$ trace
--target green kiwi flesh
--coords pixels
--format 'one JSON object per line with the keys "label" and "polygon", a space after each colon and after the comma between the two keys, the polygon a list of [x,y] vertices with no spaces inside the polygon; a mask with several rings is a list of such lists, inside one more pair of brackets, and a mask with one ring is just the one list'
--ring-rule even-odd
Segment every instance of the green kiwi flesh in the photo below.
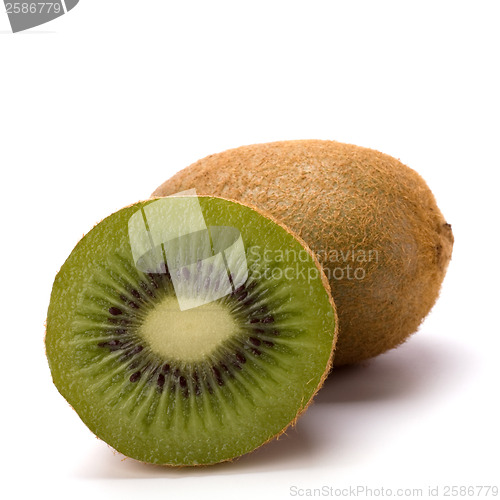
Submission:
{"label": "green kiwi flesh", "polygon": [[454,239],[451,228],[439,209],[433,194],[425,182],[416,172],[393,157],[368,148],[326,140],[297,140],[250,145],[207,156],[181,171],[156,189],[152,196],[165,196],[194,187],[199,194],[220,196],[250,204],[281,221],[304,240],[318,257],[329,280],[339,319],[339,337],[335,353],[334,366],[356,363],[380,354],[401,344],[415,331],[435,303],[451,257]]}
{"label": "green kiwi flesh", "polygon": [[[190,465],[211,464],[239,457],[281,434],[307,407],[330,369],[336,337],[336,314],[326,278],[310,250],[285,227],[245,205],[214,197],[174,197],[140,202],[116,212],[94,227],[77,245],[56,276],[49,305],[45,343],[53,383],[93,433],[123,454],[143,462],[168,465]],[[181,227],[194,227],[190,213],[183,208],[186,200],[197,200],[210,235],[211,255],[203,247],[205,230],[187,234]],[[154,227],[172,231],[179,237],[158,245],[149,242]],[[144,251],[140,259],[131,236],[132,220],[147,229],[136,238]],[[242,246],[231,246],[233,234],[240,235]],[[161,206],[153,225],[150,218],[160,200]],[[215,233],[216,228],[231,228],[232,234],[225,232]]]}

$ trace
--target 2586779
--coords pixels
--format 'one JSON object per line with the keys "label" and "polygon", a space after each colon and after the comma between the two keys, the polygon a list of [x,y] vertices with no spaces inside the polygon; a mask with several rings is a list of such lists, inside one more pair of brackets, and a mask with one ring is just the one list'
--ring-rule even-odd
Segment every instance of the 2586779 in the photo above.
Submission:
{"label": "2586779", "polygon": [[14,2],[12,3],[6,3],[6,10],[7,14],[30,14],[53,13],[58,14],[62,11],[62,7],[60,3],[50,2]]}

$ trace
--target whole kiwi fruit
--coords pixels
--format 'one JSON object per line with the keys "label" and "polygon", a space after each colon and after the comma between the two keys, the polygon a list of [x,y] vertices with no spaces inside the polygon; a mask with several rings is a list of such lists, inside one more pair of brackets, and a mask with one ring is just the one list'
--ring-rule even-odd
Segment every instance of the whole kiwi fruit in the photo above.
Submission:
{"label": "whole kiwi fruit", "polygon": [[339,316],[339,334],[334,361],[337,366],[355,363],[375,356],[399,345],[414,332],[435,303],[451,256],[454,239],[451,228],[439,210],[432,192],[420,175],[393,157],[371,149],[327,140],[297,140],[245,146],[209,156],[184,169],[160,186],[152,195],[158,197],[193,188],[200,194],[220,196],[252,204],[275,217],[301,236],[316,254],[329,280]]}

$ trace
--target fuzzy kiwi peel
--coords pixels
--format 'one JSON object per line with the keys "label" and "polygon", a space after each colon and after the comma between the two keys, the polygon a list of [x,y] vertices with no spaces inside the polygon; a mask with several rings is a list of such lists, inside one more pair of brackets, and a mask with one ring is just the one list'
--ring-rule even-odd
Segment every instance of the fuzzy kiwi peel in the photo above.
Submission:
{"label": "fuzzy kiwi peel", "polygon": [[152,196],[164,196],[193,187],[201,194],[220,196],[249,203],[276,217],[304,239],[318,257],[329,279],[339,318],[339,337],[333,365],[351,364],[373,357],[399,345],[414,332],[435,303],[451,257],[454,239],[451,228],[442,215],[430,189],[417,173],[394,158],[374,150],[332,141],[318,140],[296,140],[245,146],[203,158],[178,173],[155,190]]}
{"label": "fuzzy kiwi peel", "polygon": [[[251,451],[283,433],[308,407],[331,367],[336,337],[336,314],[327,279],[311,250],[285,227],[244,204],[213,197],[197,197],[210,237],[210,256],[203,249],[205,230],[184,235],[161,246],[160,264],[147,252],[138,259],[131,242],[131,220],[140,227],[143,218],[150,236],[157,221],[162,228],[192,223],[182,210],[183,197],[140,202],[119,211],[100,222],[77,245],[55,278],[47,318],[46,351],[54,383],[86,425],[100,438],[126,456],[148,463],[167,465],[205,465],[230,460]],[[150,219],[156,202],[166,200],[154,225]],[[139,247],[148,248],[146,234],[138,234]],[[224,292],[229,273],[230,289]],[[243,258],[238,238],[244,246]]]}

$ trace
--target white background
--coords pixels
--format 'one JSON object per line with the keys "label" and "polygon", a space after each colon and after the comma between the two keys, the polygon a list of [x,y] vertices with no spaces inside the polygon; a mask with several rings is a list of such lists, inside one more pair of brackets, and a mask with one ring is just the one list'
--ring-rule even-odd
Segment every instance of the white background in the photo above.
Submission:
{"label": "white background", "polygon": [[[2,222],[1,253],[2,270],[1,429],[2,488],[10,498],[96,499],[179,498],[289,498],[296,488],[366,486],[372,488],[423,488],[452,485],[499,485],[499,284],[498,188],[500,123],[499,76],[500,31],[498,2],[214,1],[82,0],[74,10],[57,20],[25,33],[11,34],[6,14],[0,12],[0,150]],[[356,367],[335,371],[308,412],[286,436],[237,461],[208,468],[165,469],[124,460],[91,434],[52,385],[43,347],[44,322],[53,278],[79,238],[101,219],[125,205],[145,198],[171,174],[204,156],[243,144],[301,138],[333,139],[374,148],[397,157],[424,176],[457,238],[453,258],[437,305],[418,332],[400,348]]]}

